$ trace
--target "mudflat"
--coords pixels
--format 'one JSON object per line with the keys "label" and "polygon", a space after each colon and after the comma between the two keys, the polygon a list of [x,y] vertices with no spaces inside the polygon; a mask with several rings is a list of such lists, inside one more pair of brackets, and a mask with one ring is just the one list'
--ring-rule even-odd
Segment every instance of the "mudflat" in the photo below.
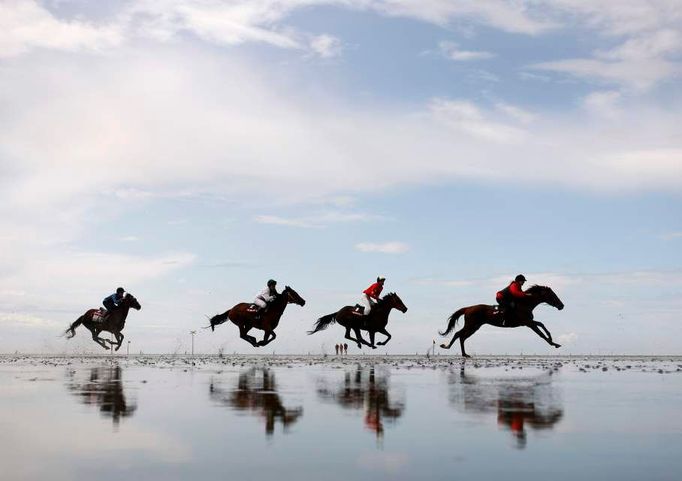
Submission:
{"label": "mudflat", "polygon": [[533,479],[682,480],[682,357],[482,357],[464,361],[456,356],[235,356],[91,356],[0,356],[0,462],[5,480],[150,480],[224,479],[239,480],[301,479],[333,480],[428,479]]}

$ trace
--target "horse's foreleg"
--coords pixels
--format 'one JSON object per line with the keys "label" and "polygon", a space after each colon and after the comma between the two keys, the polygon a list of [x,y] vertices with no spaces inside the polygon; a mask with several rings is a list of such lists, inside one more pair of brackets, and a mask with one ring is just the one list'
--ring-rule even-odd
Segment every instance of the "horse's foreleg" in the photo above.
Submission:
{"label": "horse's foreleg", "polygon": [[377,331],[386,336],[386,339],[382,342],[377,342],[378,345],[386,345],[390,340],[392,336],[387,332],[385,328],[379,331]]}
{"label": "horse's foreleg", "polygon": [[561,346],[553,342],[552,336],[550,332],[543,323],[539,321],[535,321],[537,326],[541,328],[544,331],[550,342],[552,342],[555,347],[559,347]]}
{"label": "horse's foreleg", "polygon": [[539,323],[536,321],[531,321],[531,322],[532,323],[528,324],[528,327],[549,344],[556,348],[561,347],[559,344],[553,342],[551,338],[551,336],[547,336],[542,332],[538,326]]}

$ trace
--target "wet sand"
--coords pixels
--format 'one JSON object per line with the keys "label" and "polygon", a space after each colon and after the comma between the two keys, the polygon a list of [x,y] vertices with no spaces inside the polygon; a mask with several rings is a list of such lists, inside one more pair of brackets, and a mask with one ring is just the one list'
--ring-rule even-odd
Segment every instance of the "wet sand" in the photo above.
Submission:
{"label": "wet sand", "polygon": [[386,356],[113,356],[7,356],[0,356],[0,445],[3,480],[140,479],[148,480],[301,478],[306,479],[490,479],[575,479],[580,476],[601,479],[682,480],[682,414],[682,357],[481,357],[464,361],[460,357]]}

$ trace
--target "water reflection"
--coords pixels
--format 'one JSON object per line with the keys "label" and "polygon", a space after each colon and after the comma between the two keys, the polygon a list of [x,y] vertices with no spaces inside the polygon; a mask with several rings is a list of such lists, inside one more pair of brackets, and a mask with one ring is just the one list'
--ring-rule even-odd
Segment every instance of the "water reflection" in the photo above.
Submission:
{"label": "water reflection", "polygon": [[451,386],[450,399],[453,404],[467,412],[496,413],[498,426],[510,431],[513,436],[517,448],[524,449],[527,443],[527,427],[534,430],[550,430],[563,418],[563,410],[558,394],[552,384],[552,369],[538,376],[518,378],[479,378],[467,373],[464,364],[458,372],[452,372],[449,379]]}
{"label": "water reflection", "polygon": [[404,402],[391,400],[389,390],[389,375],[377,370],[373,367],[363,367],[358,366],[354,372],[346,372],[343,381],[338,386],[331,388],[322,381],[318,387],[318,394],[322,399],[335,402],[345,409],[365,410],[364,422],[366,427],[376,433],[377,438],[382,438],[384,431],[384,421],[393,422],[402,416],[405,407]]}
{"label": "water reflection", "polygon": [[223,389],[217,381],[211,380],[210,387],[210,397],[214,401],[239,411],[252,413],[264,417],[266,434],[272,436],[277,420],[281,423],[285,431],[303,415],[303,407],[288,408],[284,406],[278,392],[274,374],[270,369],[262,368],[252,368],[239,374],[237,385],[237,389]]}
{"label": "water reflection", "polygon": [[98,406],[101,413],[107,417],[111,417],[114,425],[118,427],[121,418],[131,416],[137,408],[136,403],[127,401],[123,387],[122,376],[122,369],[118,366],[104,366],[91,368],[85,371],[89,375],[84,379],[79,379],[76,371],[67,372],[66,386],[69,391],[80,399],[83,404]]}

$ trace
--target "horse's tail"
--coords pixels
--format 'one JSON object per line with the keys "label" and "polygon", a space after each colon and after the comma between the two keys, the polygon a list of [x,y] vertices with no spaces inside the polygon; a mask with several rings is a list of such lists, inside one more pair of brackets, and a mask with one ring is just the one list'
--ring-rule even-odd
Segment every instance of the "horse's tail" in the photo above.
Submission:
{"label": "horse's tail", "polygon": [[336,322],[336,317],[337,313],[333,313],[324,316],[318,319],[314,325],[314,329],[307,332],[310,335],[325,329],[330,325]]}
{"label": "horse's tail", "polygon": [[210,326],[213,332],[215,330],[215,326],[219,325],[227,321],[229,316],[230,310],[228,310],[221,314],[218,314],[210,318]]}
{"label": "horse's tail", "polygon": [[454,329],[456,325],[458,320],[465,312],[467,308],[466,307],[458,310],[451,315],[448,319],[448,326],[444,332],[439,331],[440,336],[446,336],[451,333]]}
{"label": "horse's tail", "polygon": [[82,315],[65,330],[64,334],[68,340],[74,337],[76,333],[75,334],[75,329],[82,324],[85,317],[85,315]]}

